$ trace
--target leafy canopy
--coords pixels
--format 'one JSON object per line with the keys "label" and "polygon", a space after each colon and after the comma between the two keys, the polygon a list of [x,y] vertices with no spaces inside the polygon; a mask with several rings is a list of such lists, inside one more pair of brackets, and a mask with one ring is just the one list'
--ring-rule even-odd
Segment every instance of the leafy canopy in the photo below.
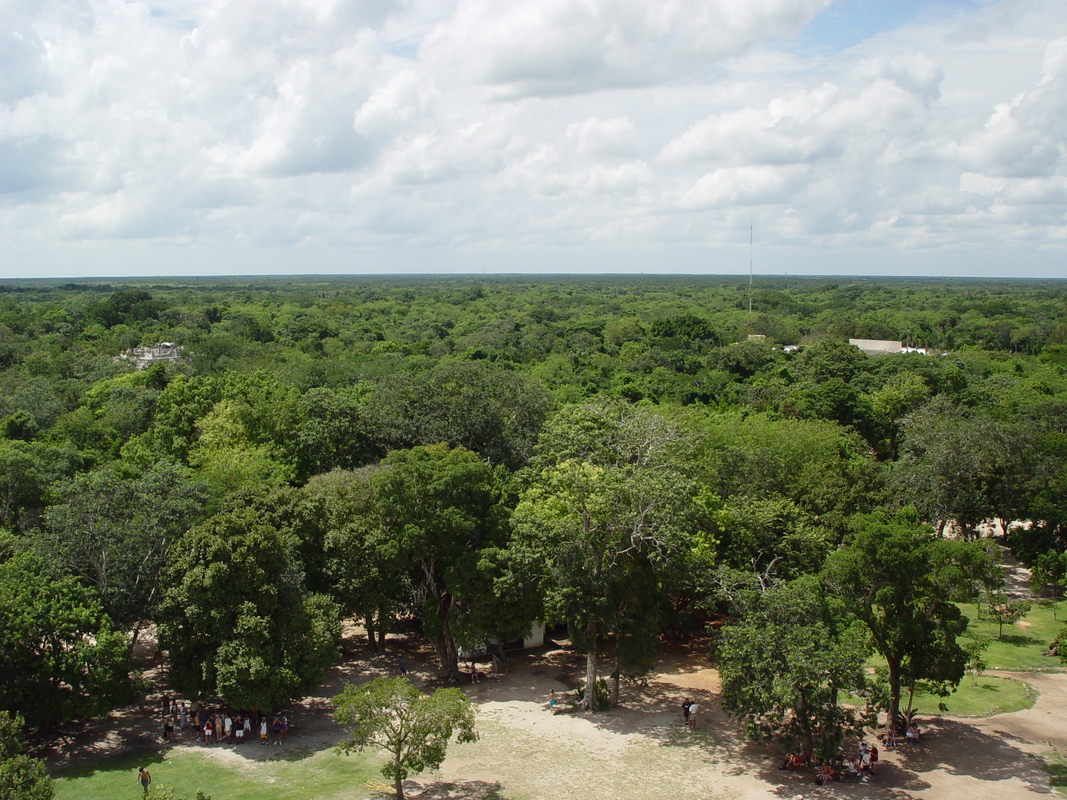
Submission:
{"label": "leafy canopy", "polygon": [[402,781],[409,775],[440,767],[445,757],[448,744],[453,738],[460,743],[476,741],[475,708],[462,692],[456,688],[438,689],[428,695],[423,694],[405,677],[381,677],[360,685],[348,684],[335,699],[334,720],[345,729],[345,737],[338,746],[339,751],[347,753],[373,747],[386,751],[390,758],[382,768],[382,774],[393,780],[398,800],[403,799]]}

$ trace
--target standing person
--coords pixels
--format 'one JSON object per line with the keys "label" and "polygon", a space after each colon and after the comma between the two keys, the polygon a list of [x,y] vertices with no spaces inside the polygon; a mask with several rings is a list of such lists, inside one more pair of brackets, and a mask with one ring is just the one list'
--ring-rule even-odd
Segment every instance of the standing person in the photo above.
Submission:
{"label": "standing person", "polygon": [[283,713],[280,718],[281,722],[282,732],[282,737],[287,740],[288,736],[289,728],[289,723],[287,715]]}
{"label": "standing person", "polygon": [[179,704],[179,716],[180,730],[184,731],[188,725],[188,716],[186,704],[184,701]]}
{"label": "standing person", "polygon": [[235,719],[234,730],[236,740],[236,744],[240,744],[243,742],[245,731],[243,721],[240,715]]}
{"label": "standing person", "polygon": [[268,724],[265,716],[261,717],[259,734],[262,745],[268,745]]}
{"label": "standing person", "polygon": [[696,702],[690,702],[689,708],[688,725],[689,729],[695,729],[696,725],[696,717],[698,706]]}
{"label": "standing person", "polygon": [[690,714],[690,710],[692,703],[691,699],[685,698],[682,704],[683,724],[688,727]]}
{"label": "standing person", "polygon": [[138,783],[142,786],[143,793],[147,795],[151,781],[151,776],[147,768],[141,766],[138,771],[137,778]]}
{"label": "standing person", "polygon": [[280,719],[276,716],[273,721],[273,736],[274,740],[273,744],[277,746],[281,746],[281,736],[282,728]]}
{"label": "standing person", "polygon": [[400,676],[406,676],[406,668],[405,661],[403,657],[398,657],[398,672]]}
{"label": "standing person", "polygon": [[226,712],[224,719],[224,732],[227,743],[232,742],[232,736],[233,720],[230,714]]}

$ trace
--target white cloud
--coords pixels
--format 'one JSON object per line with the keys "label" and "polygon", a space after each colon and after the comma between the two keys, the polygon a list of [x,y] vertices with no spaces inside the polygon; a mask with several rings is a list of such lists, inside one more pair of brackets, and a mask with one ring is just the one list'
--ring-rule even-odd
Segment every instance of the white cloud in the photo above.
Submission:
{"label": "white cloud", "polygon": [[789,51],[790,38],[831,0],[531,0],[525,3],[467,0],[7,0],[0,19],[0,249],[27,254],[67,245],[145,240],[160,248],[302,247],[321,254],[376,247],[384,265],[407,248],[433,253],[433,263],[462,266],[470,253],[548,252],[591,247],[630,254],[677,250],[685,256],[654,260],[681,268],[691,252],[746,239],[750,223],[796,258],[808,247],[945,249],[1024,241],[1060,254],[1067,205],[1067,4],[1053,0],[961,6],[953,16],[887,31],[845,51]]}

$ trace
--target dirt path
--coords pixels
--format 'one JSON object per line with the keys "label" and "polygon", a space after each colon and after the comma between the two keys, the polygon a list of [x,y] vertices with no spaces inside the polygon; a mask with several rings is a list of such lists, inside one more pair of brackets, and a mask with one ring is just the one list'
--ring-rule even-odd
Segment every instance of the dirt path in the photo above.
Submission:
{"label": "dirt path", "polygon": [[[1048,792],[1048,777],[1038,756],[1056,746],[1067,753],[1067,673],[1004,674],[1031,682],[1040,695],[1034,708],[981,720],[944,718],[925,722],[922,744],[883,753],[879,773],[869,785],[853,781],[817,788],[811,775],[778,771],[779,751],[748,743],[717,705],[718,674],[702,656],[706,647],[670,647],[646,685],[624,687],[624,708],[594,715],[550,712],[546,703],[548,693],[572,690],[583,669],[583,660],[563,645],[517,655],[509,664],[506,676],[462,688],[479,705],[479,743],[452,747],[440,772],[407,782],[415,795],[432,800],[479,798],[486,800],[654,800],[663,796],[676,800],[844,797],[889,800],[929,800],[960,797],[969,800],[1014,800]],[[413,679],[428,687],[435,678],[430,653],[405,639],[390,640],[390,654],[375,657],[347,630],[346,662],[330,671],[316,695],[291,707],[292,739],[284,748],[195,744],[189,734],[177,747],[199,747],[221,761],[243,769],[253,769],[256,761],[286,757],[290,747],[312,752],[332,746],[340,734],[330,718],[330,699],[345,683],[396,672],[397,655],[403,654]],[[55,770],[122,750],[159,748],[157,705],[115,713],[40,752]],[[680,704],[686,696],[698,702],[697,729],[688,731],[681,723]],[[165,670],[147,674],[158,681],[157,692],[166,691]]]}
{"label": "dirt path", "polygon": [[[716,704],[718,674],[696,654],[675,653],[666,657],[648,686],[625,692],[626,708],[593,716],[551,714],[541,702],[550,689],[563,690],[565,676],[546,666],[517,670],[497,684],[472,688],[469,694],[480,703],[481,742],[453,749],[438,778],[452,789],[441,796],[452,798],[479,796],[476,787],[494,786],[509,800],[601,799],[642,800],[664,797],[680,800],[715,798],[792,798],[841,797],[926,800],[960,797],[969,800],[1011,800],[1049,793],[1048,776],[1038,755],[1067,740],[1067,674],[1010,675],[1031,681],[1041,694],[1033,709],[981,720],[943,718],[925,723],[926,734],[921,745],[883,752],[878,776],[871,783],[847,782],[818,788],[810,775],[778,771],[778,750],[748,743]],[[679,706],[687,695],[700,704],[698,728],[693,732],[682,727]]]}

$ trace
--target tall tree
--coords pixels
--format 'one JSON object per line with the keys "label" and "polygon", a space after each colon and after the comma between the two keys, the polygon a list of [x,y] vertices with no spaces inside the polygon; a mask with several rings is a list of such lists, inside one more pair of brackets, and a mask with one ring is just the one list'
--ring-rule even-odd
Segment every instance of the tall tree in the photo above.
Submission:
{"label": "tall tree", "polygon": [[917,680],[932,679],[956,686],[964,675],[967,656],[957,641],[968,625],[957,603],[975,598],[981,589],[998,586],[1002,579],[991,554],[979,543],[939,539],[928,526],[920,524],[915,510],[907,507],[893,516],[883,510],[854,519],[852,540],[828,557],[824,570],[826,584],[848,601],[853,612],[867,626],[876,649],[887,661],[890,695],[888,711],[890,724],[897,724],[902,686],[913,688]]}
{"label": "tall tree", "polygon": [[352,471],[336,470],[312,477],[302,490],[311,502],[323,531],[322,547],[325,573],[331,595],[339,603],[344,614],[363,619],[370,645],[376,650],[382,650],[392,622],[410,603],[407,579],[409,563],[402,552],[402,542],[391,536],[382,522],[371,477],[383,467],[371,466]]}
{"label": "tall tree", "polygon": [[130,472],[128,466],[116,463],[79,476],[61,485],[57,493],[64,500],[46,509],[44,528],[36,535],[43,549],[72,573],[96,588],[107,613],[118,626],[138,630],[139,623],[151,619],[158,599],[157,582],[171,547],[199,516],[207,495],[205,486],[191,478],[190,470],[162,460],[142,472]]}
{"label": "tall tree", "polygon": [[443,442],[474,451],[496,464],[503,464],[514,470],[529,458],[536,436],[550,409],[550,397],[542,386],[521,373],[481,361],[443,362],[423,375],[397,375],[382,381],[369,398],[365,413],[380,442],[392,449]]}
{"label": "tall tree", "polygon": [[22,751],[20,736],[25,719],[16,714],[12,716],[7,710],[0,710],[0,797],[4,800],[50,800],[54,796],[55,788],[41,760],[25,755]]}
{"label": "tall tree", "polygon": [[170,653],[171,679],[177,689],[188,696],[219,695],[236,707],[268,709],[277,707],[312,690],[336,656],[340,632],[337,606],[327,596],[306,594],[292,538],[261,522],[254,509],[245,509],[218,514],[188,533],[175,547],[161,579],[163,590],[158,617],[161,642]]}
{"label": "tall tree", "polygon": [[463,448],[434,445],[391,452],[371,479],[375,492],[375,500],[384,530],[399,544],[400,556],[410,565],[409,578],[417,613],[436,651],[443,672],[452,680],[459,675],[457,646],[452,628],[452,616],[484,549],[503,546],[507,539],[507,517],[499,474],[474,453]]}
{"label": "tall tree", "polygon": [[[529,562],[538,564],[546,593],[545,602],[548,615],[567,622],[576,645],[586,654],[586,684],[583,709],[595,710],[600,637],[608,632],[610,619],[618,622],[620,589],[643,560],[652,563],[672,559],[683,549],[685,519],[695,493],[690,482],[680,471],[678,458],[687,444],[680,429],[653,412],[621,405],[591,405],[563,408],[547,426],[539,442],[534,473],[512,517],[521,546],[533,554]],[[630,608],[639,609],[644,603],[631,603]]]}
{"label": "tall tree", "polygon": [[844,600],[826,593],[815,576],[804,576],[789,583],[741,593],[735,599],[740,618],[724,627],[716,651],[722,682],[722,708],[744,721],[746,732],[753,739],[774,738],[790,749],[799,745],[804,758],[835,756],[847,728],[854,723],[853,713],[840,705],[841,693],[863,690],[865,662],[869,651],[869,638],[862,623],[850,613]]}
{"label": "tall tree", "polygon": [[99,715],[127,697],[128,650],[126,637],[114,630],[93,591],[79,583],[74,577],[60,575],[55,568],[32,552],[17,552],[17,546],[0,540],[0,709],[19,710],[33,726],[48,726],[74,717]]}

